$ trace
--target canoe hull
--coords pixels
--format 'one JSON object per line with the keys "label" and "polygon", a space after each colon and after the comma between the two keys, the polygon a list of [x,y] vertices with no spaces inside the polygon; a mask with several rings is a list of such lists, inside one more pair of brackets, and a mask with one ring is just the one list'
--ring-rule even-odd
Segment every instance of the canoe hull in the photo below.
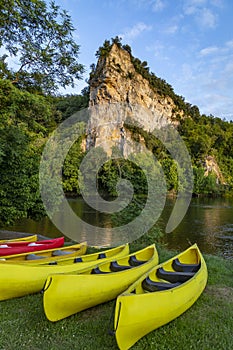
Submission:
{"label": "canoe hull", "polygon": [[36,234],[34,235],[33,235],[22,237],[11,239],[6,239],[0,240],[0,244],[12,242],[19,242],[24,241],[29,242],[33,242],[37,241],[38,238]]}
{"label": "canoe hull", "polygon": [[[48,276],[54,274],[70,273],[71,272],[78,273],[84,269],[83,263],[72,263],[64,265],[51,265],[47,264],[43,265],[36,265],[16,264],[10,263],[6,265],[4,261],[0,263],[0,300],[4,300],[23,296],[29,294],[40,292],[43,288],[45,283]],[[129,250],[128,244],[109,250],[109,255],[112,254],[110,257],[105,260],[113,259],[113,257],[124,256],[128,254]],[[94,266],[97,264],[96,260],[88,261],[88,266]],[[99,259],[99,263],[106,261],[103,259]],[[85,267],[87,267],[87,263],[84,263]]]}
{"label": "canoe hull", "polygon": [[[3,257],[5,262],[10,263],[20,263],[30,265],[39,265],[48,263],[54,261],[59,261],[66,260],[78,256],[86,254],[87,246],[86,242],[83,242],[83,243],[51,249],[37,251],[33,252],[17,254],[5,256]],[[31,261],[30,258],[30,254],[31,256]]]}
{"label": "canoe hull", "polygon": [[0,256],[4,256],[17,254],[31,252],[37,251],[62,247],[64,244],[64,237],[60,237],[53,239],[49,240],[45,240],[34,242],[28,242],[24,241],[14,242],[7,243],[2,245],[2,248],[0,245]]}
{"label": "canoe hull", "polygon": [[115,318],[114,322],[115,334],[118,346],[122,350],[127,350],[141,338],[150,332],[164,325],[178,317],[191,307],[200,296],[205,288],[207,281],[207,270],[205,262],[203,258],[201,258],[201,267],[194,277],[177,287],[168,290],[135,294],[131,292],[137,288],[141,288],[140,285],[146,276],[142,276],[137,282],[117,298],[115,310]]}
{"label": "canoe hull", "polygon": [[[89,274],[90,270],[78,275],[69,274],[65,275],[58,275],[50,276],[46,282],[43,300],[44,309],[46,316],[50,321],[54,322],[91,307],[111,300],[117,297],[121,293],[140,276],[150,269],[158,263],[158,255],[155,246],[147,248],[151,249],[150,258],[146,263],[120,272],[113,272],[95,275],[96,274]],[[106,269],[104,265],[100,265],[99,268],[104,270]],[[128,260],[130,256],[118,260]]]}

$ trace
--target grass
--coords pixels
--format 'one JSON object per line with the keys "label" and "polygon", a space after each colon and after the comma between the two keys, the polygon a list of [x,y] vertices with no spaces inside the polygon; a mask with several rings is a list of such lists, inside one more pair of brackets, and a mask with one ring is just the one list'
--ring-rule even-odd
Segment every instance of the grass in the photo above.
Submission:
{"label": "grass", "polygon": [[[43,309],[43,295],[37,294],[0,302],[0,350],[101,350],[118,349],[114,336],[109,335],[108,331],[112,326],[110,320],[114,307],[114,301],[109,302],[92,308],[55,323],[50,322],[46,319]],[[209,350],[213,349],[220,350],[233,350],[233,339],[232,335],[233,323],[233,271],[232,262],[221,258],[208,255],[204,257],[208,267],[209,279],[205,291],[194,305],[182,315],[168,324],[152,332],[138,341],[131,350],[189,350],[194,349]],[[161,262],[175,255],[175,252],[168,251],[163,247],[158,247]],[[140,249],[139,244],[135,244],[131,250]]]}

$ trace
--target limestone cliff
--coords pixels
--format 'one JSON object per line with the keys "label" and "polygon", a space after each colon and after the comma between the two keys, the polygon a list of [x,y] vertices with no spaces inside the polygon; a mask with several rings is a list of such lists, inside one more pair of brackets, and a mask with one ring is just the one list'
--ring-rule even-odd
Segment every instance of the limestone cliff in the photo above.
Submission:
{"label": "limestone cliff", "polygon": [[205,169],[205,176],[207,176],[212,173],[215,174],[216,178],[218,183],[225,184],[225,181],[220,169],[215,159],[211,156],[207,156],[205,159],[204,167]]}
{"label": "limestone cliff", "polygon": [[[171,86],[161,79],[150,73],[146,62],[142,62],[138,59],[133,57],[130,50],[123,46],[114,43],[99,49],[99,57],[96,67],[94,64],[89,81],[90,89],[89,110],[91,111],[87,126],[87,134],[83,148],[87,150],[91,148],[100,146],[106,151],[108,155],[112,154],[113,147],[116,146],[126,158],[132,152],[136,153],[141,151],[152,135],[155,130],[159,130],[158,135],[162,129],[169,137],[168,125],[178,126],[181,119],[190,117],[195,122],[199,115],[198,107],[185,103],[183,98],[175,94]],[[203,162],[206,177],[212,172],[216,175],[218,183],[224,184],[225,182],[218,165],[212,156],[208,156]],[[137,136],[137,143],[134,142]]]}
{"label": "limestone cliff", "polygon": [[129,140],[131,135],[123,128],[125,118],[133,116],[132,109],[136,106],[140,106],[151,113],[137,113],[137,123],[145,130],[151,132],[156,128],[160,128],[172,123],[177,125],[177,114],[182,117],[183,111],[178,109],[171,97],[158,94],[151,86],[148,80],[136,71],[132,61],[131,54],[117,45],[113,44],[109,53],[103,57],[100,57],[94,72],[92,72],[90,80],[90,107],[114,104],[123,104],[125,107],[124,112],[117,116],[113,112],[111,116],[107,114],[101,114],[101,118],[94,114],[90,119],[88,125],[87,148],[100,145],[104,141],[109,140],[113,141],[117,145],[122,144],[122,138]]}

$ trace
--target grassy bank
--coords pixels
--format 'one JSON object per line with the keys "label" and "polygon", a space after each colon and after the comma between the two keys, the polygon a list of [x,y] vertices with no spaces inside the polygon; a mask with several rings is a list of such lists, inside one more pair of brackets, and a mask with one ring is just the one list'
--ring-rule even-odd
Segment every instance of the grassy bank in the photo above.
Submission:
{"label": "grassy bank", "polygon": [[[100,305],[55,323],[49,322],[44,315],[41,294],[36,294],[15,299],[0,302],[0,325],[1,329],[0,336],[0,350],[94,350],[118,349],[115,339],[107,333],[110,326],[109,322],[114,306],[114,301]],[[233,270],[232,261],[224,260],[218,257],[204,256],[207,263],[209,275],[207,288],[195,304],[184,314],[170,323],[150,333],[133,346],[131,350],[184,350],[195,349],[208,350],[212,349],[221,350],[229,350],[233,348],[233,340],[232,336],[233,322]],[[176,253],[159,248],[160,261],[164,261]],[[132,246],[132,250],[140,249],[139,244]]]}

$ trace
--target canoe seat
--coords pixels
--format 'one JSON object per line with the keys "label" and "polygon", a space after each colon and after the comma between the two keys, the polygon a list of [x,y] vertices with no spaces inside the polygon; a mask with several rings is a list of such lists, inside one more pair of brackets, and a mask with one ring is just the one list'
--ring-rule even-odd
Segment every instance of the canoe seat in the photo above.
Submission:
{"label": "canoe seat", "polygon": [[153,281],[148,277],[147,277],[143,280],[142,284],[142,288],[147,291],[152,292],[161,291],[171,289],[176,287],[180,285],[180,283],[179,282],[173,283],[159,282]]}
{"label": "canoe seat", "polygon": [[173,260],[172,265],[172,266],[175,271],[182,272],[197,272],[200,268],[200,264],[185,264],[180,262],[178,258],[177,258]]}
{"label": "canoe seat", "polygon": [[73,260],[74,263],[83,262],[82,258],[81,257],[78,257],[74,258],[74,262]]}
{"label": "canoe seat", "polygon": [[129,260],[129,264],[132,266],[138,266],[144,264],[146,261],[141,260],[137,259],[138,258],[134,255],[132,256],[130,256]]}
{"label": "canoe seat", "polygon": [[52,252],[52,256],[61,256],[70,254],[76,251],[70,251],[60,250],[56,250]]}
{"label": "canoe seat", "polygon": [[195,275],[195,272],[179,272],[167,271],[162,268],[158,268],[157,272],[156,273],[157,277],[165,280],[171,283],[172,283],[181,282],[179,283],[185,282],[191,278]]}
{"label": "canoe seat", "polygon": [[93,268],[91,272],[91,274],[105,274],[110,272],[101,271],[99,267],[95,267],[97,268]]}
{"label": "canoe seat", "polygon": [[99,253],[98,258],[99,259],[101,259],[106,258],[106,254],[104,253]]}
{"label": "canoe seat", "polygon": [[120,265],[115,261],[114,261],[110,263],[110,270],[113,272],[118,272],[126,270],[131,268],[133,266],[127,265]]}
{"label": "canoe seat", "polygon": [[28,254],[25,259],[28,260],[35,260],[47,258],[44,256],[42,256],[34,254]]}

